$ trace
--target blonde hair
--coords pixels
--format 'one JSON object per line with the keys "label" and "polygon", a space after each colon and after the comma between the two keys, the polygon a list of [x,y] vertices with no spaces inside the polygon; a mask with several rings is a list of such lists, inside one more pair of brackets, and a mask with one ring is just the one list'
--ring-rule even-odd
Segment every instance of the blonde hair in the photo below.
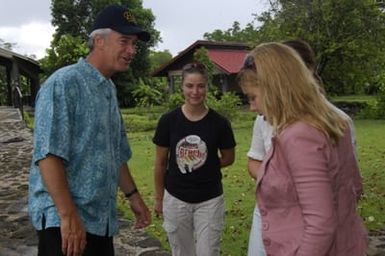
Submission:
{"label": "blonde hair", "polygon": [[242,68],[238,75],[238,80],[241,87],[255,86],[260,88],[261,96],[261,104],[263,112],[266,118],[273,127],[274,131],[278,134],[289,125],[297,121],[302,121],[320,130],[328,137],[332,144],[337,144],[339,138],[343,136],[344,131],[347,126],[347,122],[335,109],[320,91],[319,86],[312,73],[305,65],[296,51],[286,45],[279,43],[266,43],[258,46],[248,54],[253,58],[254,62],[252,66]]}

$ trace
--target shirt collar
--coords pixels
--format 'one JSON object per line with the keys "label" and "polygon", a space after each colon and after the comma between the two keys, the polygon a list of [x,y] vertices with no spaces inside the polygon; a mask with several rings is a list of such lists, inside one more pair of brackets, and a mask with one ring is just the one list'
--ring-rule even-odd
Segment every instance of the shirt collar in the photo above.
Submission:
{"label": "shirt collar", "polygon": [[86,58],[81,57],[78,62],[79,65],[88,72],[86,73],[90,74],[90,79],[93,79],[96,86],[97,85],[102,85],[106,83],[113,84],[112,80],[108,78],[107,78],[96,68],[85,59]]}

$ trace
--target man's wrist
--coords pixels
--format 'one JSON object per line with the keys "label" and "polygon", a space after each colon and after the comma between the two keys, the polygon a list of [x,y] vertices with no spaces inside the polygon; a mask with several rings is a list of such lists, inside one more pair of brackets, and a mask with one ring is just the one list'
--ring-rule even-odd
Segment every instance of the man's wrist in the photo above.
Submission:
{"label": "man's wrist", "polygon": [[135,187],[134,189],[126,193],[125,192],[125,197],[129,199],[130,197],[139,192],[137,188]]}

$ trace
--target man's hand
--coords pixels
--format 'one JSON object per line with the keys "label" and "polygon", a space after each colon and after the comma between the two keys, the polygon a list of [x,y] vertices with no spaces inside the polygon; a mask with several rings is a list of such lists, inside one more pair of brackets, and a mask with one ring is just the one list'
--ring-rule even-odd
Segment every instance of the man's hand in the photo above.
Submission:
{"label": "man's hand", "polygon": [[149,210],[147,206],[146,206],[139,193],[135,193],[130,199],[130,206],[134,214],[135,214],[136,220],[134,227],[136,229],[144,228],[144,227],[148,226],[151,222],[151,215]]}
{"label": "man's hand", "polygon": [[86,232],[83,224],[78,214],[76,212],[61,218],[61,225],[62,249],[63,254],[67,256],[81,256],[86,246]]}
{"label": "man's hand", "polygon": [[52,155],[47,155],[47,157],[39,161],[39,165],[41,174],[48,191],[54,202],[59,214],[61,222],[60,226],[62,241],[62,251],[65,256],[76,256],[81,255],[86,245],[86,234],[85,229],[77,211],[77,208],[71,194],[66,177],[66,172],[62,158]]}

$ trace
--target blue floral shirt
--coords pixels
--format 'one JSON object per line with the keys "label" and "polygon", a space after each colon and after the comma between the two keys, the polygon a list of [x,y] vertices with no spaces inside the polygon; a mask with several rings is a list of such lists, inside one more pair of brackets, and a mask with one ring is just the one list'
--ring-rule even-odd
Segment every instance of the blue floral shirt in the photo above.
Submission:
{"label": "blue floral shirt", "polygon": [[118,105],[115,86],[111,80],[106,78],[83,58],[77,63],[63,68],[55,72],[44,84],[39,91],[35,111],[34,149],[29,180],[29,211],[34,227],[38,230],[42,229],[43,215],[45,219],[45,227],[60,227],[60,219],[56,208],[43,182],[37,162],[50,154],[60,157],[64,161],[69,188],[87,232],[100,236],[117,234],[118,228],[116,201],[120,167],[131,158],[131,150],[128,144],[125,129]]}

